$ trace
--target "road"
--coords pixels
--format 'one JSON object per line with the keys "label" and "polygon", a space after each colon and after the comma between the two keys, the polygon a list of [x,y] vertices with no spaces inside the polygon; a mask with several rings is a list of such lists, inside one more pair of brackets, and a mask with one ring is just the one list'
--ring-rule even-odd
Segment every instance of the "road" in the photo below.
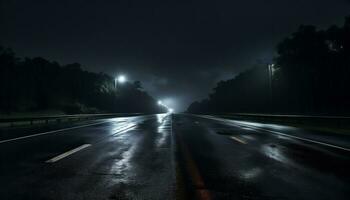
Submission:
{"label": "road", "polygon": [[152,115],[96,120],[74,125],[70,127],[13,129],[0,132],[0,198],[5,200],[34,199],[38,200],[123,199],[250,199],[347,199],[350,195],[350,137],[346,135],[337,135],[272,124],[265,124],[242,121],[228,120],[211,116],[179,114],[159,114]]}

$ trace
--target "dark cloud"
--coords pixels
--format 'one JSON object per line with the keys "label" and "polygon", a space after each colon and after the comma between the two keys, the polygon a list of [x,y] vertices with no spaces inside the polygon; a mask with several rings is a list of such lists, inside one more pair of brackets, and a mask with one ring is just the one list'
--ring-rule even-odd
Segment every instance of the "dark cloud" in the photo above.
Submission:
{"label": "dark cloud", "polygon": [[210,1],[200,0],[166,1],[162,0],[154,1],[135,0],[103,1],[64,0],[58,1],[37,1],[3,0],[1,6],[0,22],[2,27],[0,34],[1,43],[13,47],[20,55],[33,56],[41,56],[65,63],[80,62],[89,70],[106,72],[111,74],[126,73],[131,79],[140,80],[144,83],[144,87],[157,97],[173,99],[173,104],[179,109],[185,108],[192,100],[204,97],[217,80],[231,77],[248,67],[258,59],[270,60],[273,54],[274,45],[281,39],[293,31],[301,24],[313,24],[325,27],[331,24],[338,24],[342,22],[344,16],[350,14],[350,3],[346,0],[333,1],[329,0],[272,0]]}

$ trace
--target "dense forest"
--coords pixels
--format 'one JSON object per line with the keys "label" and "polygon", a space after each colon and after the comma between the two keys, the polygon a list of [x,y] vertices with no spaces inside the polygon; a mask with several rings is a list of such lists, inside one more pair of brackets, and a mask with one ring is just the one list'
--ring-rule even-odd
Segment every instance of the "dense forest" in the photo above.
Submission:
{"label": "dense forest", "polygon": [[0,47],[0,113],[6,114],[10,114],[14,112],[27,112],[51,110],[56,110],[71,114],[74,113],[91,113],[114,112],[135,112],[152,113],[161,112],[163,108],[157,105],[155,100],[142,89],[141,83],[137,81],[133,83],[127,82],[121,85],[116,89],[114,86],[114,78],[108,75],[101,73],[98,74],[82,70],[81,65],[77,63],[65,65],[61,65],[56,62],[52,62],[40,57],[36,58],[27,58],[19,59],[11,49]]}
{"label": "dense forest", "polygon": [[282,41],[278,44],[276,50],[277,54],[272,63],[260,63],[246,71],[229,80],[219,82],[207,99],[197,102],[192,103],[189,107],[187,112],[196,113],[212,113],[235,112],[264,113],[301,114],[315,114],[350,115],[350,16],[345,19],[345,23],[340,27],[334,25],[325,30],[320,30],[313,26],[301,25],[298,30]]}

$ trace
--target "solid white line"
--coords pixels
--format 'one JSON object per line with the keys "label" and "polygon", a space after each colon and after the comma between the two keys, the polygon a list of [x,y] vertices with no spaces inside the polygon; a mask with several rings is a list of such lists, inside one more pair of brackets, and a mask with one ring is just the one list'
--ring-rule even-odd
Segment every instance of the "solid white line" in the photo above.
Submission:
{"label": "solid white line", "polygon": [[[346,151],[350,151],[350,149],[348,148],[343,147],[327,143],[318,141],[305,138],[300,137],[287,134],[275,131],[273,131],[266,129],[253,126],[245,125],[235,125],[233,126],[240,127],[247,127],[251,128],[266,131],[275,134],[297,139],[309,142],[334,148],[339,149]],[[226,122],[232,123],[230,124],[233,125],[234,121],[232,120],[217,118],[212,116],[206,115],[207,116],[196,115],[198,116],[209,119]]]}
{"label": "solid white line", "polygon": [[[258,129],[269,132],[274,134],[281,135],[287,137],[293,138],[305,141],[318,144],[339,149],[347,151],[350,151],[350,149],[348,148],[343,147],[334,145],[332,144],[327,143],[318,141],[305,138],[300,137],[287,134],[275,131],[272,131],[267,129],[259,128],[251,126],[249,126],[247,127]],[[247,126],[246,124],[245,126]]]}
{"label": "solid white line", "polygon": [[69,130],[81,128],[85,127],[92,126],[99,124],[107,123],[110,121],[104,121],[106,122],[101,122],[90,124],[84,125],[73,127],[67,128],[56,130],[46,132],[35,134],[30,135],[26,136],[19,137],[5,140],[0,141],[0,144],[10,142],[24,139],[29,138],[40,136],[48,134],[60,132]]}
{"label": "solid white line", "polygon": [[234,136],[229,137],[234,140],[243,144],[246,144],[246,142]]}
{"label": "solid white line", "polygon": [[76,148],[66,152],[55,157],[46,161],[46,163],[53,163],[58,161],[62,159],[79,151],[91,146],[91,144],[85,144],[83,145],[82,145]]}

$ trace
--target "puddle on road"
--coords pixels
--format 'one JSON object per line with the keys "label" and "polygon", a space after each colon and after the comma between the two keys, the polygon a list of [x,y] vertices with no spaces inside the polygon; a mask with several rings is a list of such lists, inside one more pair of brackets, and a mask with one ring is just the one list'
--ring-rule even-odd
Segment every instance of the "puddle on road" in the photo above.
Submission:
{"label": "puddle on road", "polygon": [[274,144],[267,144],[262,146],[262,150],[263,154],[264,154],[268,157],[275,160],[284,163],[289,164],[293,163],[285,156],[284,152],[280,149],[280,147]]}
{"label": "puddle on road", "polygon": [[256,178],[262,173],[262,169],[257,167],[256,167],[249,169],[240,171],[240,175],[243,179],[247,179],[251,180]]}

